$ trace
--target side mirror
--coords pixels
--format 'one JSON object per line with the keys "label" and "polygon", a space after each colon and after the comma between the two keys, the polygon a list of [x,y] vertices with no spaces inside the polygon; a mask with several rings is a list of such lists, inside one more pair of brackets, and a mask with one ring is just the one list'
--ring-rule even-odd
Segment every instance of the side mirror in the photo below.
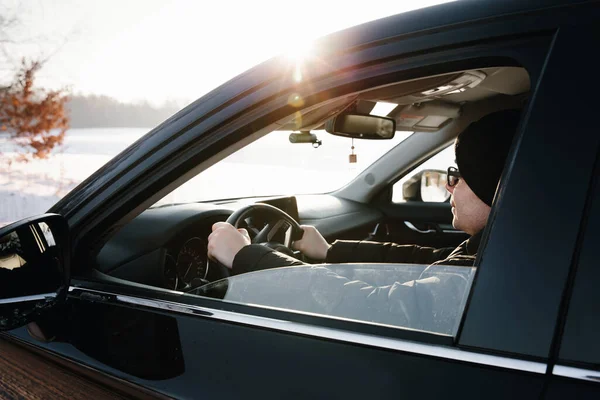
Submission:
{"label": "side mirror", "polygon": [[69,285],[69,230],[67,222],[62,216],[55,214],[46,214],[41,216],[29,218],[0,228],[0,330],[10,330],[27,324],[65,300]]}
{"label": "side mirror", "polygon": [[447,176],[447,172],[440,170],[423,170],[413,176],[403,184],[403,196],[405,200],[410,201],[437,202],[444,202],[448,200],[451,194],[446,190]]}
{"label": "side mirror", "polygon": [[356,114],[341,114],[327,121],[325,125],[325,130],[330,134],[358,139],[391,139],[395,136],[396,124],[395,119],[377,116]]}

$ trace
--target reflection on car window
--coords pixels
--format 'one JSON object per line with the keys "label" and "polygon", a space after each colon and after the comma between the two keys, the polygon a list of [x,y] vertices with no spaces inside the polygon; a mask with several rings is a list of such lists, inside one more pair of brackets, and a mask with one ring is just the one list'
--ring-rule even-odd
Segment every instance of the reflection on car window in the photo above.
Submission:
{"label": "reflection on car window", "polygon": [[476,268],[469,267],[386,264],[347,264],[335,265],[322,265],[279,268],[240,275],[215,282],[198,289],[194,294],[222,299],[228,301],[322,315],[327,316],[451,335],[456,334]]}
{"label": "reflection on car window", "polygon": [[38,225],[43,234],[47,244],[49,247],[57,245],[56,244],[52,232],[49,226],[44,222],[40,222]]}

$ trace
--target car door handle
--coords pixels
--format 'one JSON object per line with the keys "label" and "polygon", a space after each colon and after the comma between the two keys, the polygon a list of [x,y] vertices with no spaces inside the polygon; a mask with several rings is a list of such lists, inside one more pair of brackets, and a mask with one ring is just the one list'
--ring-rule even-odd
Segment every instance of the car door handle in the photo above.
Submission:
{"label": "car door handle", "polygon": [[433,229],[422,230],[416,227],[415,225],[408,221],[404,221],[405,226],[412,230],[421,234],[432,234],[437,232],[435,231],[437,230]]}

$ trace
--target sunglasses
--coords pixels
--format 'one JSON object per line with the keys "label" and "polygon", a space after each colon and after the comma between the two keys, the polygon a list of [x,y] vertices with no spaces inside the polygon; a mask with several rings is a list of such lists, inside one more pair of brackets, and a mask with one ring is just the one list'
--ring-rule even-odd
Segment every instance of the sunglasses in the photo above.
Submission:
{"label": "sunglasses", "polygon": [[454,187],[459,181],[461,177],[461,175],[457,167],[448,167],[447,172],[447,183],[449,187]]}

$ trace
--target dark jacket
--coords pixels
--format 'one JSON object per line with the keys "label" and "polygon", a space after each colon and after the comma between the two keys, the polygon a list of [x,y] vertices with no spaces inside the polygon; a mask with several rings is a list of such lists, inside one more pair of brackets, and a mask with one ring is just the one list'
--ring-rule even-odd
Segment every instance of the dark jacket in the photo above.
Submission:
{"label": "dark jacket", "polygon": [[[311,266],[291,257],[261,245],[245,246],[236,256],[233,263],[234,275],[277,267],[306,266],[298,271],[298,278],[293,283],[285,280],[285,269],[275,270],[267,276],[250,274],[237,285],[235,278],[223,287],[229,286],[228,300],[294,309],[300,311],[397,326],[452,335],[456,332],[474,273],[472,268],[456,268],[452,266],[473,267],[481,235],[477,234],[454,248],[437,249],[412,245],[399,245],[391,243],[336,241],[328,251],[326,262],[335,264],[346,263],[383,263],[428,265],[416,279],[406,281],[400,273],[386,282],[368,282],[340,271],[343,266]],[[280,282],[274,285],[292,284],[295,295],[283,296],[277,293],[281,288],[271,286],[268,282]],[[261,290],[248,290],[248,280],[265,283]],[[288,297],[294,298],[290,305],[283,304]],[[309,278],[301,279],[304,273]],[[400,265],[398,271],[404,269]]]}
{"label": "dark jacket", "polygon": [[[481,237],[480,232],[462,243],[456,249],[451,247],[438,249],[413,245],[399,245],[392,243],[384,243],[364,241],[335,241],[327,253],[325,263],[408,263],[412,264],[473,266]],[[301,261],[282,253],[261,245],[250,245],[241,249],[235,257],[232,270],[235,275],[249,272],[278,267],[307,265]]]}

